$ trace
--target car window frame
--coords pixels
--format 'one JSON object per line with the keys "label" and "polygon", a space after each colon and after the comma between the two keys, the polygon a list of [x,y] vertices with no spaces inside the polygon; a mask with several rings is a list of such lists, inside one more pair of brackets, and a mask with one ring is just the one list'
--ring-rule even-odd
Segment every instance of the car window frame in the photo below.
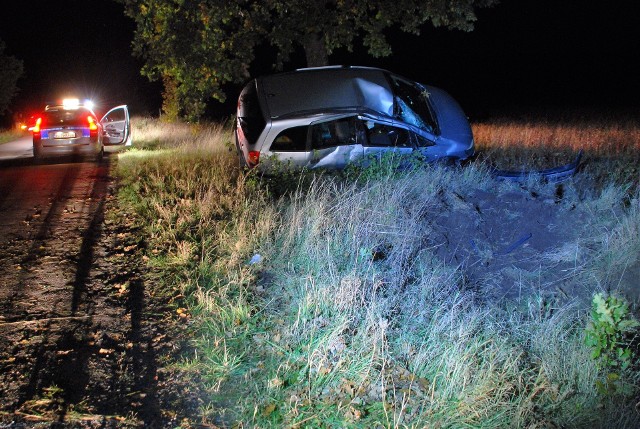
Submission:
{"label": "car window frame", "polygon": [[[363,118],[363,130],[365,139],[362,145],[366,147],[389,148],[410,148],[415,149],[416,143],[412,136],[413,131],[412,131],[396,122],[389,122],[377,120],[370,118]],[[385,144],[371,144],[370,134],[370,130],[364,122],[371,122],[380,127],[386,127],[400,130],[406,134],[406,144],[402,145],[395,144],[391,145]]]}
{"label": "car window frame", "polygon": [[[286,153],[305,152],[309,152],[309,141],[310,125],[301,125],[299,126],[287,127],[278,132],[271,142],[269,146],[268,151],[272,153]],[[295,129],[306,129],[305,133],[306,135],[303,148],[296,146],[292,149],[288,149],[285,147],[274,147],[274,145],[278,144],[277,140],[282,137],[290,137],[282,134],[289,131]]]}
{"label": "car window frame", "polygon": [[[440,128],[437,115],[429,97],[428,89],[422,84],[394,73],[388,72],[386,76],[394,96],[394,101],[393,112],[394,118],[427,132],[437,135],[440,135]],[[407,107],[426,124],[430,128],[424,128],[415,124],[405,121],[400,113],[400,107],[397,98],[401,100],[406,104],[404,97],[397,93],[397,82],[404,84],[416,90],[422,99],[428,111],[429,116],[426,121],[419,112],[416,112],[411,106],[407,104]]]}
{"label": "car window frame", "polygon": [[[310,124],[309,125],[309,136],[308,134],[310,149],[312,151],[320,151],[334,148],[342,146],[352,146],[362,144],[361,128],[359,123],[359,119],[357,115],[343,116],[345,117],[333,118],[328,120],[316,121]],[[345,141],[341,141],[327,140],[330,144],[320,145],[316,145],[315,140],[313,135],[314,127],[318,127],[324,125],[334,124],[341,121],[350,121],[353,128],[353,140]],[[334,126],[334,133],[328,130],[332,135],[330,136],[335,138],[338,128]],[[349,135],[351,135],[351,130],[349,130]]]}

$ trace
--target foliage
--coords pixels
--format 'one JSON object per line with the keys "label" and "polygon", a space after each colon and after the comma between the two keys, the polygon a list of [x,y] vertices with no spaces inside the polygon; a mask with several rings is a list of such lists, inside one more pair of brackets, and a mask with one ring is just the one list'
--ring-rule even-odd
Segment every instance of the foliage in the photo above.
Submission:
{"label": "foliage", "polygon": [[4,42],[0,39],[0,115],[4,113],[8,108],[11,101],[18,91],[17,84],[18,79],[22,76],[23,70],[23,62],[15,57],[4,54],[5,46]]}
{"label": "foliage", "polygon": [[398,177],[406,174],[419,168],[425,168],[427,164],[424,157],[420,152],[416,151],[406,155],[397,153],[392,151],[388,151],[380,154],[372,155],[362,160],[361,162],[348,165],[345,169],[343,173],[347,178],[357,179],[361,181],[378,180],[389,177]]}
{"label": "foliage", "polygon": [[591,320],[586,330],[585,343],[592,348],[592,356],[602,367],[613,370],[624,370],[630,367],[638,358],[630,345],[629,334],[635,332],[640,323],[631,316],[628,305],[623,299],[612,295],[605,297],[599,293],[594,295],[592,302]]}
{"label": "foliage", "polygon": [[202,114],[205,102],[211,97],[222,102],[225,98],[223,85],[230,82],[240,82],[248,78],[250,66],[257,50],[275,48],[278,54],[277,67],[281,68],[283,64],[296,49],[303,48],[306,52],[308,66],[328,65],[328,55],[337,48],[353,49],[354,43],[360,37],[372,56],[386,56],[392,52],[384,32],[393,27],[398,27],[403,31],[418,34],[422,25],[430,21],[433,25],[470,31],[476,18],[476,8],[493,5],[497,0],[435,0],[427,2],[416,0],[402,0],[394,2],[383,0],[326,0],[307,2],[294,0],[232,1],[220,0],[174,1],[154,0],[117,0],[125,4],[125,13],[136,21],[134,44],[135,53],[143,58],[145,63],[142,73],[153,80],[162,79],[176,85],[175,91],[183,110],[182,115],[189,119],[196,119]]}
{"label": "foliage", "polygon": [[175,79],[168,75],[163,75],[163,82],[164,88],[162,96],[163,102],[162,107],[163,119],[169,122],[175,122],[179,120],[181,112],[180,103],[180,98],[178,94],[178,87]]}

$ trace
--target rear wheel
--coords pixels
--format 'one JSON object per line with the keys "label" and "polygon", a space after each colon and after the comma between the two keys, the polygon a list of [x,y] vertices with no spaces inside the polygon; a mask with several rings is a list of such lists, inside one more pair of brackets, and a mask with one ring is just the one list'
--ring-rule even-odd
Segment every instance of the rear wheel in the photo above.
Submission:
{"label": "rear wheel", "polygon": [[95,161],[97,162],[101,162],[104,158],[104,147],[103,145],[100,149],[100,150],[95,156]]}
{"label": "rear wheel", "polygon": [[34,142],[33,145],[33,152],[34,160],[37,164],[38,163],[42,162],[43,157],[41,143],[39,142]]}

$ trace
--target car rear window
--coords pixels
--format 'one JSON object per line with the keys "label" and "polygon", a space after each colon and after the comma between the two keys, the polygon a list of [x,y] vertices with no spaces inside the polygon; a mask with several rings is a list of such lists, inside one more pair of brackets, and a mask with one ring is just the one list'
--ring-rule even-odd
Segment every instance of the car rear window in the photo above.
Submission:
{"label": "car rear window", "polygon": [[42,119],[43,126],[47,126],[51,127],[56,126],[88,126],[87,116],[94,116],[89,112],[82,109],[77,110],[50,110],[43,113]]}
{"label": "car rear window", "polygon": [[245,86],[239,97],[238,106],[238,123],[241,128],[243,133],[249,144],[255,144],[259,136],[266,126],[266,122],[263,115],[258,98],[255,79]]}

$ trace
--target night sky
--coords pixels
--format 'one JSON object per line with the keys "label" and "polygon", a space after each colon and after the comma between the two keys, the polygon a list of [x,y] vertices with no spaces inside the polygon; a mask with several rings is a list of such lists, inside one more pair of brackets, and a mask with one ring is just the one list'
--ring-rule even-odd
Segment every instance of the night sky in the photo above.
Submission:
{"label": "night sky", "polygon": [[152,83],[140,75],[141,61],[132,56],[131,43],[135,26],[132,20],[124,16],[123,6],[111,0],[67,0],[57,1],[37,0],[26,2],[5,2],[0,10],[0,37],[6,44],[5,54],[12,55],[24,61],[24,75],[18,83],[20,91],[15,100],[14,109],[25,109],[42,107],[49,101],[72,94],[95,99],[98,113],[120,104],[128,104],[134,112],[157,114],[161,104],[161,85]]}
{"label": "night sky", "polygon": [[[640,104],[640,18],[640,2],[633,0],[600,1],[522,0],[505,0],[498,6],[480,11],[475,31],[469,33],[426,27],[420,37],[389,32],[394,54],[390,58],[376,59],[368,57],[361,46],[354,53],[336,52],[331,58],[331,63],[380,66],[419,81],[446,89],[459,101],[471,118],[519,110],[588,107],[612,112],[622,108],[638,112]],[[15,99],[13,110],[27,109],[67,93],[76,93],[96,99],[104,109],[117,104],[128,104],[134,113],[158,114],[161,103],[161,86],[140,76],[141,61],[132,56],[130,47],[135,24],[123,14],[123,6],[111,0],[85,0],[39,1],[4,3],[0,15],[0,37],[6,44],[5,53],[24,60],[25,74],[19,82],[20,93]],[[235,106],[236,88],[230,87],[229,102],[224,105],[213,104],[209,115],[228,116]],[[251,68],[255,74],[269,72],[269,61]],[[304,66],[301,56],[294,56],[287,69]]]}

